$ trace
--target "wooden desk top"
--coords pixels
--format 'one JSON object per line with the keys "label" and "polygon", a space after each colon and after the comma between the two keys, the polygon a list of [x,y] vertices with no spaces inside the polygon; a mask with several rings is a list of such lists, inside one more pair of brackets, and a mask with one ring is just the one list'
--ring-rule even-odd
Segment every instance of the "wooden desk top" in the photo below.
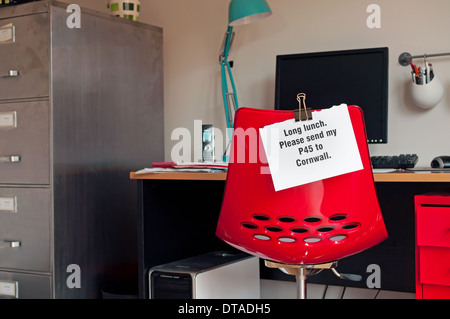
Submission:
{"label": "wooden desk top", "polygon": [[[374,178],[375,182],[450,182],[450,171],[438,171],[424,170],[422,171],[418,170],[416,171],[397,171],[385,173],[374,173]],[[227,173],[207,173],[201,172],[197,173],[193,172],[177,172],[159,173],[137,174],[134,172],[130,172],[130,179],[139,180],[198,180],[225,181],[226,179]]]}

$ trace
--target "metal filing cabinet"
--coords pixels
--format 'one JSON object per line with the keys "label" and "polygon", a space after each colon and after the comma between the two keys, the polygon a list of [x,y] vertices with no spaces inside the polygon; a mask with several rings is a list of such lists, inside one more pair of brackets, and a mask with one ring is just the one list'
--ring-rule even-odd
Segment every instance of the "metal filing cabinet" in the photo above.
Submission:
{"label": "metal filing cabinet", "polygon": [[[163,135],[162,32],[160,28],[119,18],[85,9],[81,10],[81,28],[68,28],[67,23],[67,3],[45,0],[0,8],[0,298],[99,298],[102,285],[112,282],[137,278],[137,190],[135,184],[129,181],[129,172],[142,168],[154,161],[163,161]],[[82,287],[68,285],[71,264],[79,267],[78,279]]]}

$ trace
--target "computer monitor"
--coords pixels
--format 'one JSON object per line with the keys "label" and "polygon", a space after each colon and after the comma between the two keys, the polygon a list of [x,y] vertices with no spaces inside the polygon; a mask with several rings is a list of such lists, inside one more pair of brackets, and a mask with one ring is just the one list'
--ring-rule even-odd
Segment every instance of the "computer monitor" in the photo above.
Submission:
{"label": "computer monitor", "polygon": [[276,61],[276,76],[275,109],[284,110],[298,109],[297,93],[306,93],[306,105],[314,109],[323,109],[343,103],[350,105],[357,105],[362,108],[364,115],[368,140],[369,143],[387,143],[388,103],[388,64],[389,59],[387,47],[339,51],[335,51],[295,54],[278,55]]}

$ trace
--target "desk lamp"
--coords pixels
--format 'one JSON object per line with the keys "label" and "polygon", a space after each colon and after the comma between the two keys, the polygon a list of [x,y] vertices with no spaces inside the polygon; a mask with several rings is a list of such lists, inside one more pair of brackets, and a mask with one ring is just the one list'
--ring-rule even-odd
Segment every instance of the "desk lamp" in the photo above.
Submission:
{"label": "desk lamp", "polygon": [[[234,36],[233,27],[251,23],[262,18],[270,16],[272,13],[270,8],[266,1],[267,0],[232,0],[229,5],[229,21],[227,30],[224,37],[219,59],[221,67],[222,89],[227,127],[230,130],[233,126],[233,118],[235,110],[239,107],[236,95],[235,86],[231,70],[232,65],[232,61],[228,61],[228,57]],[[228,81],[231,85],[231,91],[229,90]]]}

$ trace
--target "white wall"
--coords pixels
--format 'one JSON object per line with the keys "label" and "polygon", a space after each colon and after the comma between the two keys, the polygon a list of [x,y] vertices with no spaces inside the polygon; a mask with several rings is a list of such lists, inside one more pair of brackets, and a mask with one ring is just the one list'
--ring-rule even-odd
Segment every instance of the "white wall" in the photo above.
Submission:
{"label": "white wall", "polygon": [[[235,61],[234,73],[240,105],[261,108],[273,108],[274,100],[275,56],[282,54],[386,46],[390,48],[389,101],[389,143],[385,145],[370,145],[372,155],[390,155],[404,153],[416,153],[420,156],[418,166],[428,166],[435,155],[450,154],[450,147],[446,139],[450,134],[450,57],[430,59],[446,90],[445,99],[430,111],[421,111],[410,102],[407,89],[410,78],[410,68],[398,65],[397,60],[401,52],[408,51],[414,55],[450,52],[448,33],[450,29],[450,0],[376,0],[372,1],[356,0],[267,0],[273,11],[273,16],[255,23],[235,28],[236,36],[230,58]],[[229,0],[142,0],[141,21],[163,27],[164,31],[165,107],[166,160],[170,160],[171,149],[178,141],[171,141],[171,132],[178,127],[186,127],[193,132],[194,119],[213,124],[223,130],[225,126],[220,87],[219,51],[226,28]],[[365,12],[370,3],[377,3],[381,8],[381,29],[369,29],[365,23],[369,13]],[[86,0],[74,1],[64,0],[69,3],[75,3],[97,10],[106,11],[106,0]]]}

